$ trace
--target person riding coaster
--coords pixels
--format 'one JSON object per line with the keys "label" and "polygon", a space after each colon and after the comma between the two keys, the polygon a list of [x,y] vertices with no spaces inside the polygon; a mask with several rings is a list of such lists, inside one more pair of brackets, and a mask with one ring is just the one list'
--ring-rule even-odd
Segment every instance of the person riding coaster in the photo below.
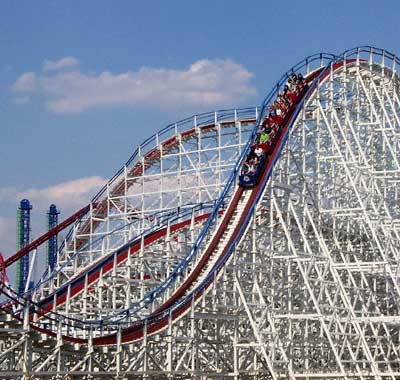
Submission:
{"label": "person riding coaster", "polygon": [[256,186],[259,182],[261,175],[268,160],[263,150],[258,146],[254,150],[255,154],[260,153],[260,155],[250,159],[246,161],[243,165],[241,173],[239,177],[239,182],[240,186],[245,187],[252,187]]}
{"label": "person riding coaster", "polygon": [[283,123],[289,113],[298,100],[304,89],[308,87],[301,73],[297,74],[293,72],[289,77],[288,81],[285,85],[282,93],[278,93],[277,98],[274,103],[270,106],[268,115],[261,122],[259,131],[256,136],[254,141],[255,143],[251,148],[249,155],[243,165],[239,178],[239,185],[246,188],[252,188],[258,184],[265,166],[268,161],[269,157],[272,153],[276,143],[280,136],[283,127]]}

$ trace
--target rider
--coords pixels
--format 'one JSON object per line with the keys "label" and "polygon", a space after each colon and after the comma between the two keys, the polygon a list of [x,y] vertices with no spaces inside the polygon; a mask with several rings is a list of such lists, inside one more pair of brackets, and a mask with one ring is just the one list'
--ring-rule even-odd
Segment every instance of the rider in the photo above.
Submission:
{"label": "rider", "polygon": [[269,138],[269,133],[267,133],[267,130],[266,130],[262,131],[262,132],[260,136],[260,143],[262,144],[267,142]]}
{"label": "rider", "polygon": [[263,149],[259,146],[257,146],[255,150],[255,152],[256,156],[260,159],[258,160],[261,160],[264,154],[264,153]]}

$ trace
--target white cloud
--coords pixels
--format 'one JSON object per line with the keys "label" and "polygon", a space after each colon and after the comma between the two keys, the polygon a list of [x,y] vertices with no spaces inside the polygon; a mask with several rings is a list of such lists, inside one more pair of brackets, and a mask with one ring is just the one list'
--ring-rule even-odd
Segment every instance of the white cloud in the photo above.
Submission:
{"label": "white cloud", "polygon": [[37,78],[36,79],[36,74],[33,72],[28,72],[21,75],[12,86],[13,91],[18,92],[31,92],[35,90]]}
{"label": "white cloud", "polygon": [[16,198],[19,199],[27,198],[34,205],[35,209],[47,209],[51,203],[55,203],[57,207],[65,210],[72,211],[81,207],[88,203],[92,197],[105,184],[106,180],[103,178],[97,176],[93,176],[69,181],[44,188],[34,188],[16,193]]}
{"label": "white cloud", "polygon": [[92,108],[109,108],[117,106],[147,108],[151,107],[170,110],[186,108],[201,110],[208,108],[216,108],[243,104],[256,95],[256,89],[251,83],[253,76],[244,66],[228,59],[223,60],[219,59],[210,60],[204,59],[193,63],[189,68],[180,70],[157,68],[143,67],[137,71],[129,71],[117,74],[106,72],[98,74],[87,74],[80,71],[47,73],[38,78],[38,91],[45,95],[47,108],[52,112],[65,113],[79,112]]}
{"label": "white cloud", "polygon": [[[25,198],[29,199],[33,207],[31,214],[31,238],[34,239],[43,234],[46,228],[46,221],[45,216],[50,204],[55,203],[61,212],[60,221],[68,217],[74,212],[86,205],[105,183],[105,179],[97,176],[93,176],[64,182],[56,185],[43,188],[33,188],[21,191],[11,187],[0,188],[0,204],[4,213],[4,209],[15,209],[15,215],[20,200]],[[4,216],[4,214],[0,216],[0,250],[5,258],[9,257],[16,252],[16,217]],[[42,251],[38,258],[37,268],[40,274],[43,267],[45,244],[40,247]],[[7,270],[11,282],[14,283],[14,266]]]}
{"label": "white cloud", "polygon": [[212,107],[228,105],[232,103],[240,103],[257,92],[249,83],[252,76],[244,67],[229,60],[203,60],[194,63],[186,70],[175,70],[143,68],[136,72],[128,72],[114,75],[108,72],[104,72],[97,76],[86,75],[78,72],[61,74],[51,78],[46,78],[43,84],[46,93],[56,96],[47,103],[50,110],[57,112],[77,112],[94,107],[131,106],[151,106],[165,108],[174,108],[184,106]]}
{"label": "white cloud", "polygon": [[15,246],[16,242],[16,219],[8,218],[0,216],[0,251],[3,255],[4,258],[7,258],[11,253],[15,252],[16,248]]}
{"label": "white cloud", "polygon": [[22,105],[30,103],[31,98],[28,96],[23,96],[21,97],[17,97],[14,99],[14,103],[20,105]]}
{"label": "white cloud", "polygon": [[1,188],[0,189],[0,202],[2,202],[7,201],[11,199],[14,200],[15,197],[17,192],[17,189],[13,187],[3,187]]}
{"label": "white cloud", "polygon": [[65,57],[58,60],[57,61],[45,60],[43,64],[43,71],[47,72],[48,71],[53,71],[60,70],[67,67],[74,67],[78,65],[79,65],[79,61],[76,58],[68,56],[70,57]]}
{"label": "white cloud", "polygon": [[[12,187],[6,187],[0,188],[0,204],[4,209],[17,208],[20,201],[25,198],[30,200],[33,207],[33,213],[38,214],[44,214],[50,204],[55,203],[62,211],[64,217],[68,217],[70,212],[71,213],[86,205],[90,200],[101,188],[107,182],[104,178],[97,176],[92,176],[64,182],[52,186],[41,188],[33,188],[25,190],[18,190]],[[3,213],[0,218],[5,218]],[[1,234],[0,236],[0,244],[1,242]],[[15,224],[15,220],[12,222]]]}

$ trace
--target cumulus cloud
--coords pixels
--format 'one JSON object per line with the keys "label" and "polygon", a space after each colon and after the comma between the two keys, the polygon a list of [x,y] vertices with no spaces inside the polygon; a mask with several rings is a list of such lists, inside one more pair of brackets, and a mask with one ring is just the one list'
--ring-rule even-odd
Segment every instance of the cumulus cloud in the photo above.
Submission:
{"label": "cumulus cloud", "polygon": [[65,113],[79,112],[93,108],[109,108],[118,106],[129,107],[156,107],[162,109],[181,109],[185,107],[193,109],[215,108],[242,104],[257,94],[256,90],[251,81],[254,75],[242,65],[228,59],[202,60],[195,62],[186,69],[179,70],[159,68],[143,67],[138,70],[114,74],[110,72],[103,72],[99,74],[87,74],[77,70],[67,72],[47,73],[40,77],[38,90],[45,95],[47,108],[52,112]]}
{"label": "cumulus cloud", "polygon": [[57,112],[78,112],[93,107],[132,106],[160,106],[164,109],[179,106],[195,106],[204,107],[223,106],[235,102],[240,102],[255,94],[255,90],[249,83],[252,76],[244,67],[229,60],[202,60],[193,64],[186,70],[175,70],[143,68],[136,72],[128,72],[114,75],[108,72],[104,72],[97,76],[83,74],[78,72],[61,74],[51,78],[46,78],[43,84],[46,93],[54,95],[54,99],[49,100],[47,104],[50,110]]}
{"label": "cumulus cloud", "polygon": [[75,58],[70,56],[69,57],[65,57],[58,60],[57,61],[45,60],[43,64],[43,71],[47,72],[50,71],[54,71],[63,69],[69,67],[74,67],[79,65],[79,61]]}
{"label": "cumulus cloud", "polygon": [[25,198],[29,199],[33,207],[31,214],[31,239],[36,238],[45,232],[46,227],[45,216],[50,204],[55,203],[61,212],[60,221],[68,217],[74,212],[86,205],[105,183],[106,179],[96,176],[92,176],[64,182],[52,186],[41,188],[33,188],[21,191],[12,187],[6,187],[0,188],[0,205],[4,213],[0,217],[0,250],[5,258],[16,252],[16,217],[10,217],[10,215],[4,215],[5,209],[14,209],[15,213],[20,201]]}
{"label": "cumulus cloud", "polygon": [[16,188],[12,187],[0,187],[0,202],[9,200],[10,198],[14,199],[17,192]]}
{"label": "cumulus cloud", "polygon": [[15,219],[9,218],[4,217],[0,216],[0,251],[3,255],[4,258],[7,258],[11,253],[15,251],[16,222]]}
{"label": "cumulus cloud", "polygon": [[6,187],[0,188],[0,203],[8,208],[17,208],[19,201],[25,198],[29,199],[32,204],[35,211],[42,212],[48,209],[50,204],[54,203],[65,212],[73,212],[87,204],[90,200],[101,188],[107,182],[104,178],[97,176],[91,176],[64,182],[55,185],[42,188],[34,188],[23,190],[19,190],[12,187]]}
{"label": "cumulus cloud", "polygon": [[35,90],[37,78],[36,79],[36,74],[33,72],[28,72],[21,75],[12,86],[13,91],[18,92],[31,92]]}
{"label": "cumulus cloud", "polygon": [[67,210],[73,210],[83,206],[90,201],[91,197],[105,184],[106,180],[103,178],[97,176],[93,176],[64,182],[56,185],[43,188],[34,188],[19,192],[16,193],[16,198],[21,199],[25,198],[29,199],[34,206],[39,209],[44,209],[48,207],[50,203],[55,203],[60,208]]}
{"label": "cumulus cloud", "polygon": [[20,105],[22,105],[30,103],[30,99],[31,100],[29,96],[20,96],[22,97],[17,97],[14,99],[14,103]]}

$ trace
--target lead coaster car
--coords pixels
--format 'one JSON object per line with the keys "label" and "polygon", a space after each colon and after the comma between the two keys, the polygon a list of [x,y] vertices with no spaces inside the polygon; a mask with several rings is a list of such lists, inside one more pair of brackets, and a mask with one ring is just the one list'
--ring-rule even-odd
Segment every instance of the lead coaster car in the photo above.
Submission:
{"label": "lead coaster car", "polygon": [[254,173],[244,173],[239,176],[239,185],[244,188],[253,188],[253,187],[258,185],[261,176],[264,170],[265,166],[268,161],[268,159],[265,155],[263,156],[262,156],[258,164]]}

